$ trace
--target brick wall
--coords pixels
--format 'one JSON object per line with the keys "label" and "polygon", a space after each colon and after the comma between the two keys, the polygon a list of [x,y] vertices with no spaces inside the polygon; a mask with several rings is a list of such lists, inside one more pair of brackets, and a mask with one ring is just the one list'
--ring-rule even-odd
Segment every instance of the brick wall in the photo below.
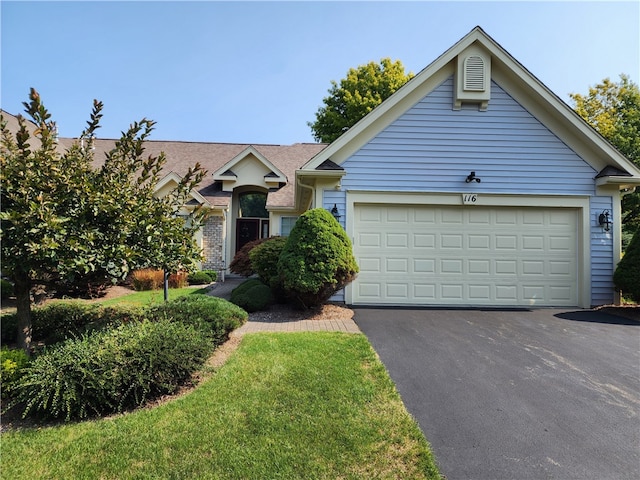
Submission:
{"label": "brick wall", "polygon": [[226,269],[224,262],[223,253],[223,216],[210,216],[205,221],[203,228],[203,251],[205,259],[203,262],[203,269],[209,269],[219,271]]}

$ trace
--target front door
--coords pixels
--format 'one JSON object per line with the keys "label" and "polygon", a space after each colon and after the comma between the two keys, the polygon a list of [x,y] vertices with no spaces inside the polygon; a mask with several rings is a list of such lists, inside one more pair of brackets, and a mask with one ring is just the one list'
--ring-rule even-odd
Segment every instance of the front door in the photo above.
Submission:
{"label": "front door", "polygon": [[236,225],[236,252],[240,250],[246,243],[256,240],[260,237],[260,219],[246,218],[238,218]]}

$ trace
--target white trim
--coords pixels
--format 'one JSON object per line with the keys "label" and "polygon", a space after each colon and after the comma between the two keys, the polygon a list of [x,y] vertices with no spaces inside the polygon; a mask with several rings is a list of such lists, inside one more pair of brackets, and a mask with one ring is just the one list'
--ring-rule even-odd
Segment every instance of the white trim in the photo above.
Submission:
{"label": "white trim", "polygon": [[249,146],[244,150],[218,169],[212,174],[215,180],[226,181],[235,181],[234,177],[222,175],[225,171],[232,169],[237,164],[249,156],[252,155],[258,159],[264,166],[278,176],[274,177],[265,178],[265,182],[272,183],[287,183],[287,177],[272,163],[252,146]]}

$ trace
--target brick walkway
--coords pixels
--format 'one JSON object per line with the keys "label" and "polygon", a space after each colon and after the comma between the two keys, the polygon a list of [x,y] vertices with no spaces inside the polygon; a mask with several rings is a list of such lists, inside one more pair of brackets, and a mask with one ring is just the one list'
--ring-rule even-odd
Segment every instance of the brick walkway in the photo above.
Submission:
{"label": "brick walkway", "polygon": [[[249,321],[240,328],[233,332],[233,335],[242,335],[246,333],[269,332],[290,332],[313,331],[338,331],[348,333],[361,333],[360,329],[352,319],[301,320],[294,321],[278,319],[264,321]],[[217,282],[207,294],[223,298],[228,300],[233,289],[245,280],[243,277],[233,277],[227,276],[224,282]]]}

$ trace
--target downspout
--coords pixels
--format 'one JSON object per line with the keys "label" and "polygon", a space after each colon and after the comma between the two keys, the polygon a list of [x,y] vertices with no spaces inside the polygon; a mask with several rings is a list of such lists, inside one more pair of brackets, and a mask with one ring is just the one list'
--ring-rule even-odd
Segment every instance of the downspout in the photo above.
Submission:
{"label": "downspout", "polygon": [[227,208],[222,208],[223,221],[222,226],[224,230],[223,235],[224,240],[222,243],[222,250],[221,254],[222,262],[222,267],[220,270],[220,280],[223,284],[225,280],[226,264],[226,256],[228,237],[227,232],[228,234],[227,221]]}
{"label": "downspout", "polygon": [[[313,186],[303,183],[301,177],[298,181],[298,183],[300,186],[309,190],[311,194],[311,199],[309,203],[311,205],[314,200],[314,192],[315,194],[314,188]],[[310,205],[306,206],[309,207],[309,206]]]}

